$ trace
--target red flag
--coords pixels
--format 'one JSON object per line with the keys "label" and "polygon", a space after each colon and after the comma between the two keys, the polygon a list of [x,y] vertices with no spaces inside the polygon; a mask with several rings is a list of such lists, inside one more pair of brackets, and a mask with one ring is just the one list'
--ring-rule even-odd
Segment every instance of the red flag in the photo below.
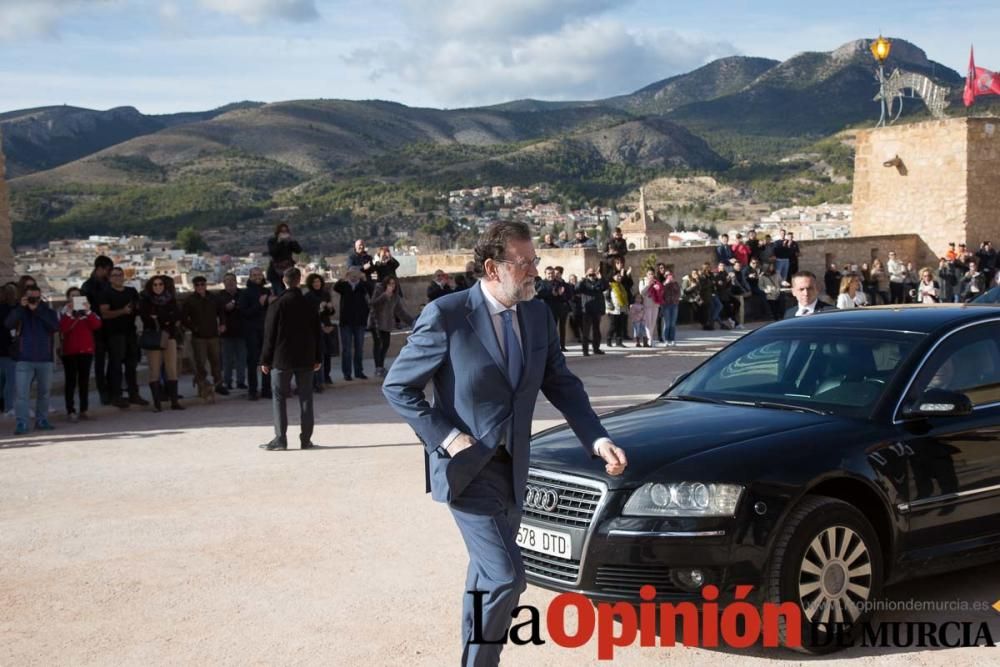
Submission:
{"label": "red flag", "polygon": [[970,46],[970,59],[966,82],[963,94],[963,101],[965,106],[968,107],[974,103],[975,97],[975,92],[973,83],[975,78],[975,68],[973,47]]}
{"label": "red flag", "polygon": [[989,70],[975,66],[973,53],[970,47],[970,61],[965,88],[963,95],[963,101],[966,107],[971,106],[974,102],[976,97],[986,95],[1000,95],[1000,76]]}

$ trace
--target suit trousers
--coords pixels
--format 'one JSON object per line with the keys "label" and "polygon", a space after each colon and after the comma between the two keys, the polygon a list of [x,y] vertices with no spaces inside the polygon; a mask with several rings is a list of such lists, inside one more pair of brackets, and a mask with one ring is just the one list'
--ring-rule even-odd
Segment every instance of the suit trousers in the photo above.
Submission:
{"label": "suit trousers", "polygon": [[270,374],[272,378],[272,400],[274,424],[276,438],[287,443],[288,419],[286,401],[291,395],[291,382],[293,375],[295,379],[300,408],[300,441],[305,444],[310,442],[314,427],[313,396],[313,371],[312,367],[292,369],[271,369]]}
{"label": "suit trousers", "polygon": [[511,621],[511,614],[526,586],[523,562],[515,540],[522,516],[514,497],[511,463],[492,459],[458,497],[451,501],[449,506],[467,548],[469,559],[462,612],[462,665],[480,667],[498,665],[503,644],[473,644],[475,615],[474,596],[468,591],[480,591],[481,637],[487,641],[499,641],[506,637]]}

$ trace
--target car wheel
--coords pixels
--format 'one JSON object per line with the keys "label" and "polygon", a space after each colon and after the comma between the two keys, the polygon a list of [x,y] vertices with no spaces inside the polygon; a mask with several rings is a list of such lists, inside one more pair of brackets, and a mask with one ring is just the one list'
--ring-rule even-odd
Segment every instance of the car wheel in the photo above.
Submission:
{"label": "car wheel", "polygon": [[[811,654],[831,653],[852,644],[862,626],[871,617],[871,602],[881,594],[883,569],[881,545],[871,524],[857,508],[841,500],[823,496],[808,496],[793,509],[778,536],[766,572],[762,601],[776,604],[791,601],[800,607],[802,626],[802,645],[788,647]],[[787,646],[787,630],[784,617],[780,617],[779,640]]]}

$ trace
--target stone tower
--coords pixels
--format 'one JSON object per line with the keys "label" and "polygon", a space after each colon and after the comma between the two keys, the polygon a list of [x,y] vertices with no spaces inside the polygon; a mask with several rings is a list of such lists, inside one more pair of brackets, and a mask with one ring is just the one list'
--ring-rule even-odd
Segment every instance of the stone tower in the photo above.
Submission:
{"label": "stone tower", "polygon": [[9,201],[5,173],[5,159],[2,149],[2,136],[0,136],[0,285],[14,279],[14,272],[12,238],[12,228],[9,210]]}
{"label": "stone tower", "polygon": [[950,242],[965,243],[974,252],[982,241],[989,240],[996,246],[1000,240],[1000,217],[996,212],[997,195],[1000,191],[1000,118],[950,118],[858,131],[855,161],[852,236],[870,236],[882,234],[919,234],[926,248],[926,261],[936,263],[935,258],[944,255]]}

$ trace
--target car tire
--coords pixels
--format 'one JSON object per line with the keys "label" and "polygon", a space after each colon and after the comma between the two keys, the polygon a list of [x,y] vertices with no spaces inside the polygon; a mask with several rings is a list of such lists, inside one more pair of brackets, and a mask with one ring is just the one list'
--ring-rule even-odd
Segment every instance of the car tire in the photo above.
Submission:
{"label": "car tire", "polygon": [[[790,513],[776,540],[765,574],[762,602],[776,604],[792,601],[798,605],[801,613],[801,646],[788,646],[785,616],[779,616],[779,640],[786,647],[809,654],[829,654],[853,644],[862,627],[871,617],[871,603],[881,595],[884,573],[881,546],[874,528],[859,510],[846,502],[826,496],[806,496]],[[856,605],[862,599],[868,604],[859,609]],[[833,622],[834,635],[825,631]]]}

